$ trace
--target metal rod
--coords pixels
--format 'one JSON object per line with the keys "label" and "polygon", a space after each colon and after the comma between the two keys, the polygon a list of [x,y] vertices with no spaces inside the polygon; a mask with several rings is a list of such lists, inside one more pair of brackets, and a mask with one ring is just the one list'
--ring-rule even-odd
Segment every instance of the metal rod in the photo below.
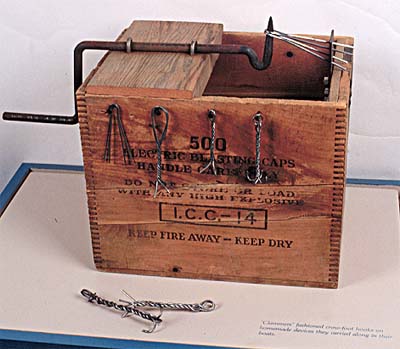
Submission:
{"label": "metal rod", "polygon": [[330,49],[329,45],[329,41],[328,43],[320,44],[311,39],[314,39],[311,37],[307,39],[302,39],[292,34],[289,34],[276,30],[272,33],[274,34],[278,33],[279,35],[290,38],[298,42],[299,42],[316,47],[328,50]]}
{"label": "metal rod", "polygon": [[[268,34],[278,39],[283,40],[289,43],[293,43],[297,45],[301,46],[309,50],[323,54],[329,56],[330,53],[325,51],[321,51],[321,50],[315,47],[308,44],[304,43],[304,41],[293,39],[289,36],[287,35],[283,35],[272,33],[270,33]],[[325,48],[329,50],[329,47],[327,47]]]}
{"label": "metal rod", "polygon": [[334,56],[331,58],[338,60],[338,61],[346,64],[350,63],[348,61],[336,56]]}
{"label": "metal rod", "polygon": [[338,52],[344,54],[352,56],[355,55],[351,52],[350,52],[338,49],[333,48],[332,51]]}
{"label": "metal rod", "polygon": [[313,37],[311,37],[300,35],[294,34],[290,34],[292,37],[297,38],[309,40],[322,43],[328,43],[330,42],[326,40]]}
{"label": "metal rod", "polygon": [[352,45],[346,44],[335,42],[332,43],[334,44],[332,45],[339,46],[346,48],[354,49],[354,46]]}
{"label": "metal rod", "polygon": [[274,34],[270,33],[268,35],[273,37],[277,39],[285,42],[306,52],[324,61],[329,62],[329,58],[328,60],[327,58],[322,56],[307,48],[302,44],[294,41],[282,36],[278,36]]}

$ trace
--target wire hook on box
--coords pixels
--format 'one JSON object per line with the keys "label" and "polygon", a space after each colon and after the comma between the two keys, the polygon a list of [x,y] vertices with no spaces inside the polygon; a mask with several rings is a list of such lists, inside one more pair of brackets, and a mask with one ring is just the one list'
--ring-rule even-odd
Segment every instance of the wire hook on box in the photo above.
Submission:
{"label": "wire hook on box", "polygon": [[216,119],[216,114],[215,110],[211,109],[208,112],[208,118],[210,122],[211,127],[210,148],[210,158],[209,162],[205,165],[204,165],[200,171],[200,173],[204,173],[207,169],[211,168],[214,175],[217,175],[217,172],[215,162],[215,139]]}
{"label": "wire hook on box", "polygon": [[[169,193],[170,192],[168,188],[166,183],[162,179],[162,158],[161,160],[162,152],[162,148],[161,150],[162,142],[165,140],[168,127],[169,119],[169,112],[164,107],[160,106],[156,106],[152,108],[151,113],[152,128],[157,150],[157,174],[154,193],[154,199],[158,193],[159,184]],[[156,117],[163,114],[165,115],[165,124],[160,137],[158,137],[158,127],[156,123]]]}
{"label": "wire hook on box", "polygon": [[121,115],[121,108],[118,104],[114,103],[109,106],[106,112],[108,114],[109,120],[106,139],[105,149],[103,159],[109,163],[111,159],[111,142],[113,126],[116,122],[118,128],[121,142],[122,150],[123,154],[124,164],[130,164],[133,159],[133,155],[132,150],[129,143],[125,129],[122,122]]}
{"label": "wire hook on box", "polygon": [[261,137],[261,132],[263,117],[261,113],[257,112],[253,117],[252,119],[255,127],[256,133],[256,146],[255,167],[255,173],[253,178],[250,169],[247,170],[246,176],[249,181],[255,184],[261,183],[262,176],[263,174],[260,168],[261,163],[260,160]]}

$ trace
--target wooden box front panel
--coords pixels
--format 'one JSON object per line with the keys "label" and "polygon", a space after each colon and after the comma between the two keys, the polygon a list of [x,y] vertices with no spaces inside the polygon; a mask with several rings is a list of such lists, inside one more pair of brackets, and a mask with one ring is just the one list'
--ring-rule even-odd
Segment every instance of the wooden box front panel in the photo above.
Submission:
{"label": "wooden box front panel", "polygon": [[[200,97],[192,100],[98,96],[80,94],[78,99],[94,254],[97,267],[102,270],[154,275],[238,281],[331,287],[337,287],[344,174],[344,160],[346,137],[346,105],[328,102],[218,97]],[[170,117],[166,138],[162,145],[163,180],[169,184],[170,194],[163,190],[153,199],[156,174],[156,148],[151,123],[150,110],[159,104],[169,111]],[[111,103],[118,103],[122,110],[122,120],[135,158],[129,166],[124,164],[118,133],[113,134],[111,162],[104,162],[103,157],[108,121],[105,111]],[[252,117],[257,112],[263,113],[261,160],[268,179],[263,184],[253,185],[246,180],[246,171],[255,158],[255,132]],[[206,113],[211,108],[216,111],[216,138],[220,139],[216,154],[219,175],[198,172],[209,158],[209,152],[202,148],[202,139],[210,136],[210,124]],[[162,129],[164,118],[159,118]]]}

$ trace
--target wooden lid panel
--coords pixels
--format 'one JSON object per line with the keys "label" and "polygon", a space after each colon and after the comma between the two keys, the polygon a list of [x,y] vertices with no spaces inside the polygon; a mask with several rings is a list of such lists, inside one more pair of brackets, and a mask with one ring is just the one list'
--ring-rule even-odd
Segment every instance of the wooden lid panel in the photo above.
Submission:
{"label": "wooden lid panel", "polygon": [[[193,56],[183,53],[136,52],[131,53],[119,52],[110,52],[87,84],[86,92],[96,94],[116,94],[120,95],[177,98],[189,98],[198,97],[202,95],[208,82],[218,55],[214,54],[197,54]],[[134,42],[174,43],[190,43],[194,41],[203,44],[220,44],[222,40],[223,24],[162,21],[134,21],[118,40],[126,41],[130,36]]]}

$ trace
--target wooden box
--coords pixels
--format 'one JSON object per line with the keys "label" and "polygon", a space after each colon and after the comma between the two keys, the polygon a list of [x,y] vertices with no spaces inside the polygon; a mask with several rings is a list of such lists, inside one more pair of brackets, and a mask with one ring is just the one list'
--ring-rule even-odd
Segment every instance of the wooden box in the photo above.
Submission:
{"label": "wooden box", "polygon": [[[352,67],[350,62],[345,72],[334,68],[303,51],[276,39],[271,67],[263,71],[254,70],[243,55],[194,55],[170,53],[114,52],[106,54],[78,91],[77,96],[94,259],[97,269],[105,271],[177,277],[336,288],[338,282],[345,171],[345,161]],[[214,24],[135,21],[117,40],[125,40],[129,37],[138,42],[199,42],[249,45],[261,56],[265,39],[265,34],[222,32],[222,25]],[[162,143],[162,179],[168,184],[169,193],[163,188],[153,197],[157,173],[157,149],[152,126],[151,109],[160,105],[169,112],[169,121],[165,139]],[[261,184],[250,183],[246,177],[247,170],[254,166],[256,134],[253,117],[259,111],[262,115],[260,158],[264,176]],[[134,158],[128,163],[124,158],[118,125],[109,130],[108,107],[114,103],[120,106],[122,123]],[[215,155],[218,174],[199,172],[210,158],[210,123],[207,112],[215,109]],[[107,134],[111,136],[109,162],[104,159]],[[162,112],[156,124],[158,132],[165,127],[165,116]],[[335,37],[338,42],[352,44],[352,37]]]}

